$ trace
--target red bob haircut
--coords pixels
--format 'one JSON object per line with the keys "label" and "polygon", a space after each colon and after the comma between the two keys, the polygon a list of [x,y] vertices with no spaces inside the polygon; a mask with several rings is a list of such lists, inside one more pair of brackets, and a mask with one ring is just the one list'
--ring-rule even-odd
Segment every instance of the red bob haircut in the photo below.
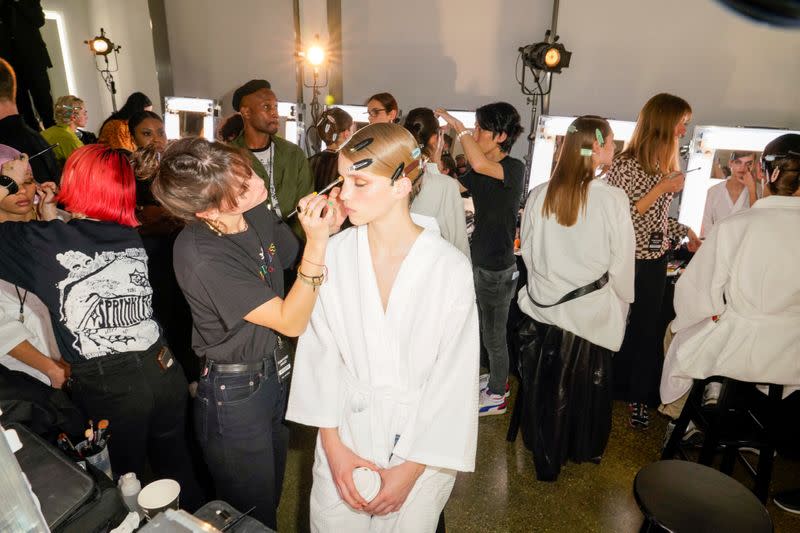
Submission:
{"label": "red bob haircut", "polygon": [[128,153],[99,144],[91,144],[75,150],[67,160],[61,178],[61,188],[58,199],[69,212],[82,214],[89,218],[134,227],[139,225],[135,215],[135,178]]}

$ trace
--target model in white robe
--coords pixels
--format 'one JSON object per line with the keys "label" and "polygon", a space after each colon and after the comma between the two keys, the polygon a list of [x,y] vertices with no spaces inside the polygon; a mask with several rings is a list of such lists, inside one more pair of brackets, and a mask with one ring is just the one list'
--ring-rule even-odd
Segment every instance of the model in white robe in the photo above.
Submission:
{"label": "model in white robe", "polygon": [[[358,455],[384,469],[408,460],[428,466],[398,513],[373,518],[349,508],[339,496],[318,436],[315,458],[311,502],[313,530],[330,530],[332,522],[313,515],[331,511],[347,517],[347,530],[406,531],[411,524],[400,525],[397,518],[432,515],[433,527],[453,485],[456,471],[473,471],[477,443],[478,407],[479,332],[471,265],[466,256],[428,227],[418,236],[398,272],[384,313],[371,258],[367,225],[346,230],[330,240],[325,258],[329,276],[321,290],[307,330],[299,339],[286,419],[307,425],[337,429],[342,442]],[[417,500],[413,512],[403,512],[431,478],[435,485]]]}
{"label": "model in white robe", "polygon": [[750,209],[736,213],[717,223],[676,284],[674,303],[676,317],[671,326],[675,334],[665,359],[660,390],[663,404],[672,403],[691,389],[692,379],[719,375],[749,382],[783,384],[785,396],[800,386],[800,279],[797,274],[797,263],[800,251],[800,197],[770,196],[759,200]]}

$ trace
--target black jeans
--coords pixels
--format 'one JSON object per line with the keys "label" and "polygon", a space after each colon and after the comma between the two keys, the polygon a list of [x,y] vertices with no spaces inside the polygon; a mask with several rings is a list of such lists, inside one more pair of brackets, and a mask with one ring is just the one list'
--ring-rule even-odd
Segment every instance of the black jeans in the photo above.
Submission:
{"label": "black jeans", "polygon": [[659,337],[662,303],[665,290],[668,257],[665,255],[656,259],[637,259],[635,263],[635,301],[631,304],[629,319],[622,345],[619,352],[614,358],[614,368],[617,396],[630,402],[649,403],[657,402],[659,385],[663,363],[662,351],[658,345],[664,341]]}
{"label": "black jeans", "polygon": [[159,342],[143,352],[133,352],[96,358],[72,365],[72,398],[96,424],[102,419],[108,419],[110,432],[109,449],[111,464],[115,477],[133,471],[145,484],[145,466],[148,461],[156,478],[173,478],[181,485],[180,507],[193,512],[202,504],[199,488],[190,460],[185,433],[186,404],[188,395],[188,385],[178,362],[173,357],[173,364],[163,371],[156,358],[163,345]]}
{"label": "black jeans", "polygon": [[488,387],[493,394],[504,395],[509,371],[509,357],[507,339],[507,325],[510,301],[514,296],[517,285],[517,267],[514,265],[506,269],[497,271],[484,269],[473,265],[473,270],[480,327],[481,342],[487,353],[489,361],[490,376]]}
{"label": "black jeans", "polygon": [[217,371],[214,366],[200,379],[194,406],[195,426],[198,438],[215,485],[218,498],[243,511],[255,506],[252,515],[272,529],[277,529],[277,509],[280,498],[288,447],[289,430],[284,421],[287,391],[286,385],[278,382],[273,362],[265,360],[260,370],[236,373],[225,373]]}

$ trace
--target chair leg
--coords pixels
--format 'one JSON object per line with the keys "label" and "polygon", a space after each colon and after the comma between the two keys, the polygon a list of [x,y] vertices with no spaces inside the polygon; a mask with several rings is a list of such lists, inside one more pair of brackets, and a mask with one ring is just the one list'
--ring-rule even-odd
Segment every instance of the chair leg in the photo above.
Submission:
{"label": "chair leg", "polygon": [[738,454],[738,450],[731,446],[726,446],[723,455],[722,461],[720,467],[720,471],[728,476],[732,476],[736,460]]}
{"label": "chair leg", "polygon": [[770,445],[761,448],[758,462],[754,492],[761,502],[766,505],[768,499],[771,480],[774,463],[774,459],[775,447]]}
{"label": "chair leg", "polygon": [[509,442],[515,442],[517,437],[520,425],[524,399],[523,380],[519,379],[519,386],[515,398],[506,439]]}

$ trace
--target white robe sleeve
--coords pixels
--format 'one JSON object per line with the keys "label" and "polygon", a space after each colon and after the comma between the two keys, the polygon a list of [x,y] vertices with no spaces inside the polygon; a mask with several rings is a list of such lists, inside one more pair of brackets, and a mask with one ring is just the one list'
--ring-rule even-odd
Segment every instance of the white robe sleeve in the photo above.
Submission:
{"label": "white robe sleeve", "polygon": [[719,226],[715,226],[690,262],[675,286],[674,307],[677,315],[672,324],[672,330],[676,333],[713,316],[721,314],[725,308],[723,294],[729,279],[729,258],[724,246],[724,239],[720,239]]}
{"label": "white robe sleeve", "polygon": [[0,354],[6,354],[25,340],[33,341],[33,335],[23,324],[18,321],[16,316],[0,307]]}
{"label": "white robe sleeve", "polygon": [[456,283],[456,287],[467,287],[454,300],[442,308],[447,314],[442,326],[444,333],[439,348],[439,352],[431,373],[424,387],[418,409],[412,413],[404,430],[393,451],[395,456],[429,466],[468,472],[474,471],[477,441],[478,417],[479,328],[472,278],[464,276],[464,283]]}
{"label": "white robe sleeve", "polygon": [[316,302],[308,328],[299,339],[295,357],[295,363],[287,410],[286,419],[310,426],[324,428],[339,427],[341,412],[341,379],[344,366],[330,328],[323,303],[321,299]]}
{"label": "white robe sleeve", "polygon": [[616,208],[611,215],[616,217],[616,231],[611,233],[611,263],[609,269],[609,276],[616,295],[623,301],[631,304],[634,300],[635,258],[636,238],[629,210],[627,209],[628,201],[627,197],[621,189],[616,196],[617,202]]}

